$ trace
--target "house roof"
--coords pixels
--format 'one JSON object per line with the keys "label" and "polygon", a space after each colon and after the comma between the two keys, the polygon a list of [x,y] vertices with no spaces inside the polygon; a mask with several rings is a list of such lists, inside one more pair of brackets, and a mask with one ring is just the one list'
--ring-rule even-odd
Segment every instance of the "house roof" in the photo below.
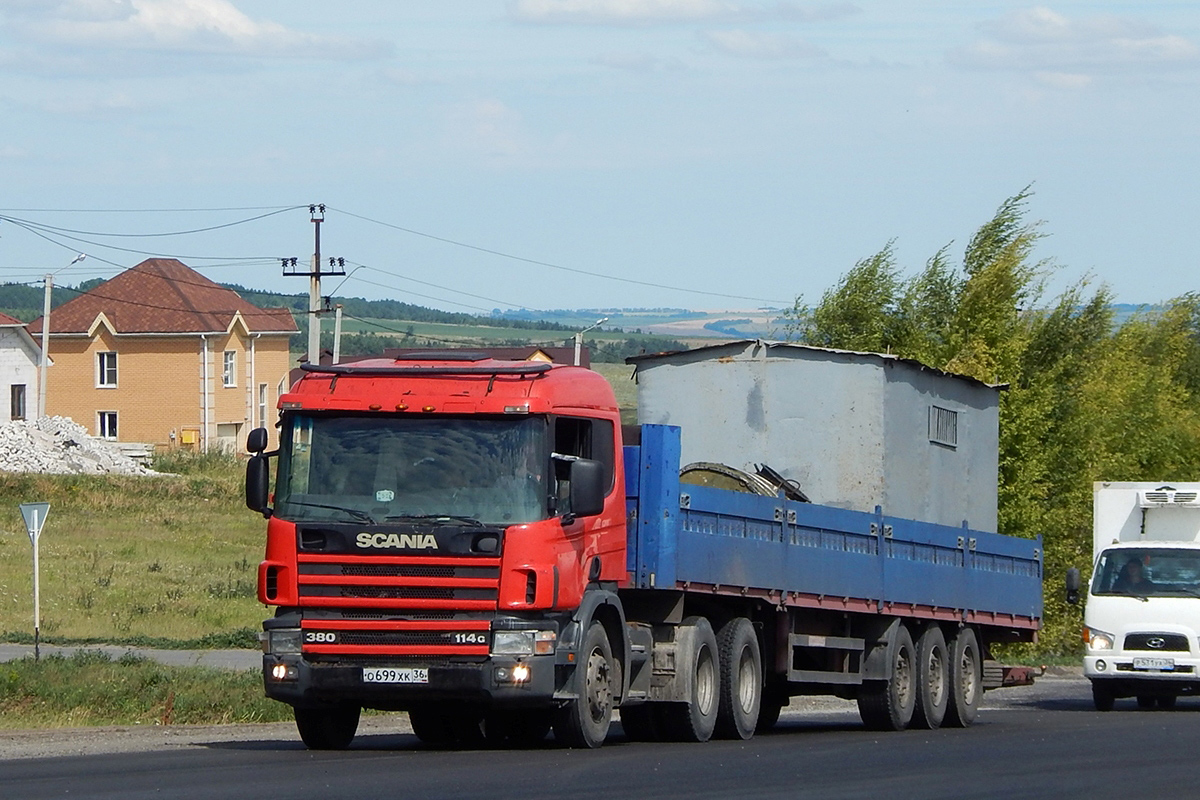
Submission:
{"label": "house roof", "polygon": [[[50,334],[89,334],[101,319],[117,334],[163,334],[216,333],[228,331],[239,316],[250,333],[293,333],[298,330],[290,311],[285,308],[261,309],[244,300],[234,291],[221,286],[175,259],[154,258],[144,261],[96,287],[56,307],[50,315]],[[28,326],[31,333],[40,333],[43,321],[40,317]]]}
{"label": "house roof", "polygon": [[11,326],[24,326],[24,323],[19,320],[1,312],[0,313],[0,326],[8,327]]}

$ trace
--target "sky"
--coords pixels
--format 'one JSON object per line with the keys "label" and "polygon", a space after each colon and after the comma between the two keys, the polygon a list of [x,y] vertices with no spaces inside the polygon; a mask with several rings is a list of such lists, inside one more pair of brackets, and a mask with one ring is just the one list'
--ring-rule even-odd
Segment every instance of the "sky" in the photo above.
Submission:
{"label": "sky", "polygon": [[772,0],[352,0],[337,4],[275,0],[0,0],[0,281],[67,284],[112,275],[150,256],[177,257],[213,280],[272,291],[308,292],[306,277],[284,274],[279,258],[296,258],[304,273],[316,247],[309,206],[322,203],[321,259],[344,258],[344,275],[322,279],[323,294],[395,299],[454,311],[615,307],[740,309],[816,302],[848,269],[893,241],[903,275],[913,275],[943,246],[957,262],[972,234],[1008,198],[1031,186],[1026,217],[1045,233],[1034,255],[1050,264],[1049,296],[1081,281],[1108,286],[1119,303],[1156,303],[1198,288],[1190,232],[1200,214],[1200,4],[1099,2],[795,2]]}

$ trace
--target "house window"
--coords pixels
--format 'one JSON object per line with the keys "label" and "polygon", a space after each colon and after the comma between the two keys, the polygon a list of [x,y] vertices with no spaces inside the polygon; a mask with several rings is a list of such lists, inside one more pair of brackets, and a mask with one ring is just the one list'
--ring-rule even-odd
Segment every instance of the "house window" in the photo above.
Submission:
{"label": "house window", "polygon": [[15,384],[10,386],[11,390],[10,408],[12,420],[22,420],[26,418],[26,385],[22,384]]}
{"label": "house window", "polygon": [[102,411],[97,413],[98,425],[98,434],[100,438],[117,439],[117,428],[118,414],[114,411]]}
{"label": "house window", "polygon": [[224,388],[236,387],[236,351],[224,351],[223,370],[222,376]]}
{"label": "house window", "polygon": [[99,388],[117,388],[117,352],[106,351],[98,353],[96,386]]}
{"label": "house window", "polygon": [[928,428],[928,437],[931,442],[953,448],[957,446],[958,430],[958,416],[957,412],[931,404],[929,413]]}
{"label": "house window", "polygon": [[268,386],[265,382],[258,385],[258,427],[267,427]]}

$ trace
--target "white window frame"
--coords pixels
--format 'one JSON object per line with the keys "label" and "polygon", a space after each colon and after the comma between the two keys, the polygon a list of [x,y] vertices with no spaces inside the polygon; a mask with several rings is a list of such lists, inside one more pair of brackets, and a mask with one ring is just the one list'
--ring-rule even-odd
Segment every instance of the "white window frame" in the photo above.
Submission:
{"label": "white window frame", "polygon": [[222,379],[224,388],[236,388],[237,384],[236,379],[236,351],[232,350],[225,350],[223,353],[223,366]]}
{"label": "white window frame", "polygon": [[97,411],[97,436],[104,439],[115,440],[118,438],[119,429],[118,412],[114,411]]}
{"label": "white window frame", "polygon": [[97,353],[96,368],[96,388],[118,388],[118,360],[116,351],[102,351]]}
{"label": "white window frame", "polygon": [[258,395],[257,399],[258,405],[258,427],[267,427],[267,411],[269,395],[269,387],[267,383],[260,383],[258,386]]}

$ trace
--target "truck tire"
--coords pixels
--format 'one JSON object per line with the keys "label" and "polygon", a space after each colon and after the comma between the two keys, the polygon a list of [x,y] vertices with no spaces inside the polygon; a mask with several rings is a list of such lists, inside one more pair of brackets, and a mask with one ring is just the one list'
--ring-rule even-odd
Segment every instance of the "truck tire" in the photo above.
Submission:
{"label": "truck tire", "polygon": [[912,723],[913,727],[932,730],[940,727],[946,715],[950,692],[950,661],[944,636],[939,626],[931,623],[925,628],[917,642],[916,698]]}
{"label": "truck tire", "polygon": [[916,698],[916,654],[911,635],[902,623],[898,628],[891,646],[889,656],[889,674],[886,680],[864,683],[857,700],[861,719],[866,727],[873,730],[901,731],[905,729],[912,720]]}
{"label": "truck tire", "polygon": [[1109,685],[1103,681],[1092,681],[1092,690],[1093,702],[1097,711],[1103,712],[1107,712],[1113,709],[1115,701],[1115,694]]}
{"label": "truck tire", "polygon": [[715,728],[718,714],[720,672],[717,639],[707,618],[695,616],[684,620],[680,628],[693,628],[691,639],[692,648],[690,654],[676,653],[676,665],[690,665],[691,673],[690,697],[686,702],[657,704],[659,720],[665,738],[673,741],[704,742],[711,738]]}
{"label": "truck tire", "polygon": [[964,627],[957,633],[950,648],[950,691],[947,710],[943,724],[950,727],[966,728],[972,724],[977,716],[982,694],[982,660],[977,637],[972,628]]}
{"label": "truck tire", "polygon": [[772,730],[778,722],[782,710],[788,703],[788,699],[777,699],[768,695],[763,698],[760,708],[758,719],[755,728],[756,733],[761,734]]}
{"label": "truck tire", "polygon": [[1137,705],[1139,709],[1148,710],[1154,709],[1156,704],[1156,697],[1153,695],[1137,695],[1136,698]]}
{"label": "truck tire", "polygon": [[556,740],[570,748],[596,748],[602,745],[609,731],[616,693],[619,688],[616,679],[619,672],[606,631],[601,622],[595,621],[589,627],[580,652],[579,664],[576,668],[577,696],[556,712],[553,727]]}
{"label": "truck tire", "polygon": [[719,738],[748,740],[754,735],[762,704],[763,692],[763,675],[761,654],[757,636],[752,624],[747,618],[737,618],[725,624],[717,635],[720,676],[719,706],[715,732]]}
{"label": "truck tire", "polygon": [[303,742],[309,749],[320,750],[338,750],[345,749],[355,737],[361,712],[360,707],[350,705],[327,708],[311,708],[293,707],[294,715],[298,731]]}
{"label": "truck tire", "polygon": [[1172,694],[1167,695],[1161,695],[1156,698],[1159,709],[1164,710],[1171,710],[1175,708],[1176,704],[1177,696]]}

